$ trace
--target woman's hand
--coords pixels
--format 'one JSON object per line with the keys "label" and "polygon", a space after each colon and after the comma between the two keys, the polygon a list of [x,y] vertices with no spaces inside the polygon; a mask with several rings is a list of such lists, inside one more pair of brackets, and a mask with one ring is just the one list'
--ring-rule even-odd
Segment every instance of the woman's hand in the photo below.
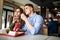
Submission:
{"label": "woman's hand", "polygon": [[17,19],[14,17],[13,18],[12,24],[13,23],[15,23]]}

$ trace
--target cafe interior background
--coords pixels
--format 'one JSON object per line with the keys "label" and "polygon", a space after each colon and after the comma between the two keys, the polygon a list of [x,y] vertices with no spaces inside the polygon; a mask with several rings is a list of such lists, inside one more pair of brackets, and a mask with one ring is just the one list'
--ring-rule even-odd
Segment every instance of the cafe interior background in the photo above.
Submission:
{"label": "cafe interior background", "polygon": [[[46,17],[47,19],[51,17],[52,17],[55,22],[56,20],[56,22],[58,25],[58,33],[56,33],[52,36],[57,36],[57,38],[60,34],[60,1],[58,0],[0,0],[0,29],[5,29],[3,28],[9,27],[9,20],[10,16],[14,16],[13,15],[14,10],[18,7],[20,7],[24,9],[24,5],[28,3],[29,3],[33,4],[34,8],[35,13],[36,12],[43,17],[44,21]],[[47,27],[44,27],[43,31],[44,30],[43,34],[46,35],[48,35],[48,28]],[[45,24],[45,23],[44,22],[44,24]]]}

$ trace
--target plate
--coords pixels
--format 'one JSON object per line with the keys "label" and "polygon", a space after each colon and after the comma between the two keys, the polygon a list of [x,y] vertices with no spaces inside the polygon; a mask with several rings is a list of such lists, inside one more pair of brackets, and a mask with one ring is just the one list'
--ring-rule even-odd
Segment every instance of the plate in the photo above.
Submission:
{"label": "plate", "polygon": [[0,34],[0,35],[7,36],[16,37],[21,36],[25,34],[24,32],[16,32],[16,34],[15,35],[5,34]]}

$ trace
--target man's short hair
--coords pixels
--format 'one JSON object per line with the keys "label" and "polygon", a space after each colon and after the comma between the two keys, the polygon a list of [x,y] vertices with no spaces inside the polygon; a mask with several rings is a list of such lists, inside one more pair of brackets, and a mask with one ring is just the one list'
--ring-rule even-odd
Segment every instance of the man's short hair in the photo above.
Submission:
{"label": "man's short hair", "polygon": [[32,4],[25,4],[25,6],[29,6],[33,8],[34,11],[34,8]]}

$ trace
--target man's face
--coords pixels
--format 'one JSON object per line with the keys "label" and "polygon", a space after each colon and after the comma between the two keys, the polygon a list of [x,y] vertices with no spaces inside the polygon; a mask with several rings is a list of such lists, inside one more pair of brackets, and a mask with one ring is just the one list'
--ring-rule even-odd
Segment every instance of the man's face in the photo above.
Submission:
{"label": "man's face", "polygon": [[29,15],[31,12],[31,7],[27,6],[24,7],[25,13],[27,15]]}

